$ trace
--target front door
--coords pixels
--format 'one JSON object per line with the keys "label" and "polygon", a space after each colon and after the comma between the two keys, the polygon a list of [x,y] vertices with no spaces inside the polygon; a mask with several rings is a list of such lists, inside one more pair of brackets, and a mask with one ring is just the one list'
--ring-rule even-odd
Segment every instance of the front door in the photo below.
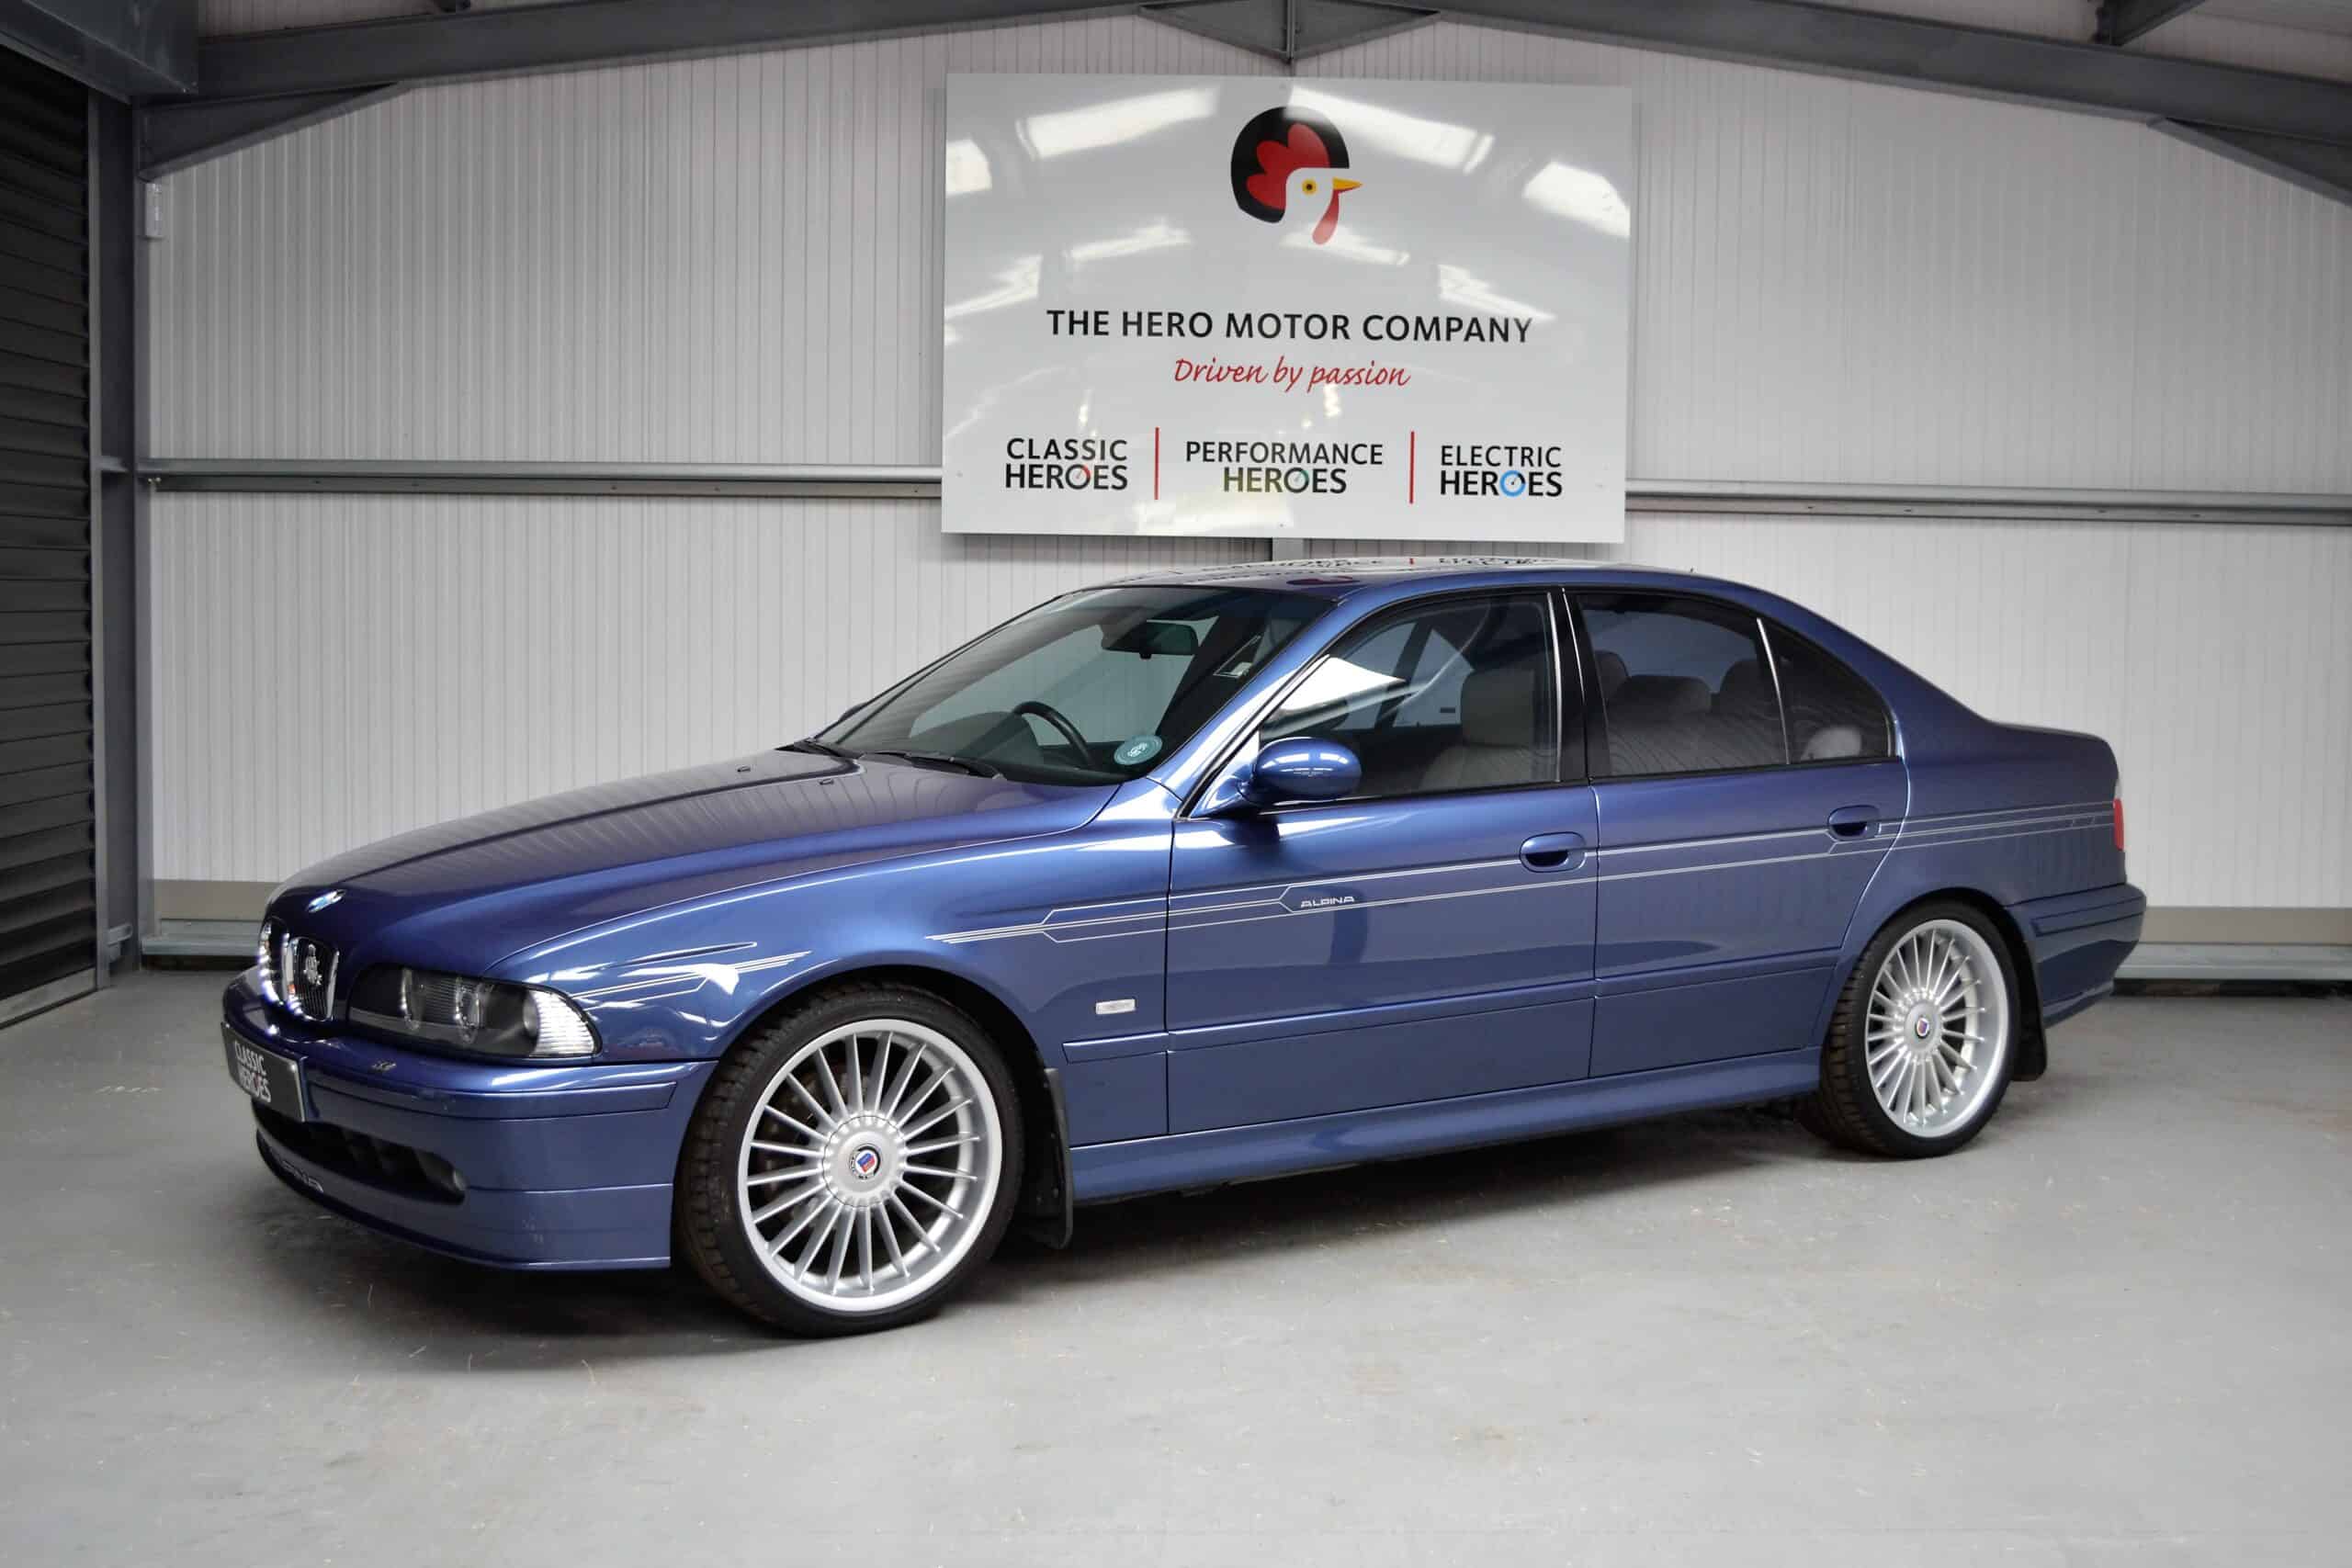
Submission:
{"label": "front door", "polygon": [[1168,953],[1170,1131],[1179,1134],[1565,1081],[1586,1075],[1590,1035],[1594,897],[1589,852],[1596,828],[1592,789],[1560,773],[1560,642],[1552,596],[1538,592],[1456,595],[1408,606],[1347,633],[1288,694],[1258,739],[1312,734],[1347,743],[1363,764],[1363,786],[1353,799],[1180,822],[1174,840]]}
{"label": "front door", "polygon": [[1905,807],[1906,782],[1883,707],[1858,677],[1745,610],[1695,598],[1616,592],[1578,596],[1598,694],[1590,751],[1600,811],[1594,1077],[1809,1047],[1848,926]]}

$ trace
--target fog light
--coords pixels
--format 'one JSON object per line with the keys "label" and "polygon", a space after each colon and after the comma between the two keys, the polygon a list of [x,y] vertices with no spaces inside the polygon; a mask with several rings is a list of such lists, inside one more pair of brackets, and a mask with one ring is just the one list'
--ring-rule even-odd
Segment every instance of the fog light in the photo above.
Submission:
{"label": "fog light", "polygon": [[418,1150],[416,1157],[421,1173],[431,1185],[455,1199],[462,1201],[468,1189],[465,1179],[448,1161],[432,1153]]}

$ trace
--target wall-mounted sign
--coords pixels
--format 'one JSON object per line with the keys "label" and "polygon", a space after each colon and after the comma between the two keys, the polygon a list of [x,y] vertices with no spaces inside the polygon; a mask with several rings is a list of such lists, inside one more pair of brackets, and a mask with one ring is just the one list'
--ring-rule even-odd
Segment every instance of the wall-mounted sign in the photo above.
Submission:
{"label": "wall-mounted sign", "polygon": [[955,532],[1210,534],[1399,539],[1621,540],[1623,527],[1633,153],[1630,94],[1623,88],[1229,78],[951,75],[946,93],[944,444],[944,525]]}

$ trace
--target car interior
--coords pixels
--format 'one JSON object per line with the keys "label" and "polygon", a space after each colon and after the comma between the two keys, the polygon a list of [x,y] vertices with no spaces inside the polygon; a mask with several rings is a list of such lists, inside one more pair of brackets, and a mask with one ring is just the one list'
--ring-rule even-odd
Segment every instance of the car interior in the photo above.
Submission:
{"label": "car interior", "polygon": [[1153,605],[1085,606],[1043,616],[1026,632],[1031,647],[919,714],[906,746],[925,753],[975,759],[1040,780],[1102,783],[1144,772],[1170,740],[1187,737],[1227,702],[1244,682],[1325,606],[1304,597],[1192,595],[1177,613],[1156,613]]}
{"label": "car interior", "polygon": [[1261,740],[1309,735],[1339,740],[1353,750],[1363,767],[1362,795],[1376,796],[1504,786],[1555,777],[1548,612],[1538,595],[1455,601],[1374,625],[1349,638],[1309,674],[1261,731]]}

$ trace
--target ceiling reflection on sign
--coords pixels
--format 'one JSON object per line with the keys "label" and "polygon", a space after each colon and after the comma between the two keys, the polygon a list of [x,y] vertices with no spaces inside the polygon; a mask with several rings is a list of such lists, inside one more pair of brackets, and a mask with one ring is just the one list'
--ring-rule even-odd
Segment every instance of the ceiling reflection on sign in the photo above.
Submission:
{"label": "ceiling reflection on sign", "polygon": [[1033,115],[1021,121],[1020,139],[1035,156],[1044,159],[1133,141],[1185,122],[1209,118],[1216,112],[1217,92],[1207,87],[1151,93],[1077,108]]}
{"label": "ceiling reflection on sign", "polygon": [[1035,299],[1038,296],[1042,256],[1030,255],[998,276],[999,287],[986,293],[948,304],[944,311],[947,320],[954,321],[981,312],[997,310]]}
{"label": "ceiling reflection on sign", "polygon": [[989,162],[976,141],[968,137],[949,141],[944,151],[945,194],[950,197],[987,191],[993,186]]}
{"label": "ceiling reflection on sign", "polygon": [[1437,268],[1441,298],[1451,302],[1483,310],[1526,316],[1538,321],[1555,320],[1554,313],[1529,303],[1503,296],[1494,291],[1486,281],[1464,267],[1440,263]]}
{"label": "ceiling reflection on sign", "polygon": [[1138,228],[1122,236],[1083,243],[1070,247],[1063,254],[1070,263],[1077,265],[1186,244],[1191,241],[1186,231],[1170,224],[1163,220]]}
{"label": "ceiling reflection on sign", "polygon": [[1614,237],[1630,236],[1632,215],[1613,183],[1596,172],[1555,161],[1537,173],[1523,187],[1522,196],[1530,204]]}

